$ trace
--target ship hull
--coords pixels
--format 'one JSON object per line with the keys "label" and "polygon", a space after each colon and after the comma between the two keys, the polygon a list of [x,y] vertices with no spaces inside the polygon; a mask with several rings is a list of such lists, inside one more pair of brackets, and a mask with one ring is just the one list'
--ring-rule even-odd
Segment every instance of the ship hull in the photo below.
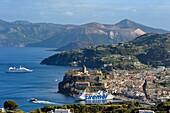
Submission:
{"label": "ship hull", "polygon": [[6,73],[31,73],[33,71],[31,70],[29,71],[6,71]]}
{"label": "ship hull", "polygon": [[114,97],[111,95],[86,95],[84,96],[80,96],[76,97],[76,100],[112,100]]}
{"label": "ship hull", "polygon": [[99,90],[98,93],[95,93],[87,94],[85,89],[84,92],[80,92],[75,98],[77,100],[110,100],[114,98],[112,94],[107,93],[103,93],[105,92]]}

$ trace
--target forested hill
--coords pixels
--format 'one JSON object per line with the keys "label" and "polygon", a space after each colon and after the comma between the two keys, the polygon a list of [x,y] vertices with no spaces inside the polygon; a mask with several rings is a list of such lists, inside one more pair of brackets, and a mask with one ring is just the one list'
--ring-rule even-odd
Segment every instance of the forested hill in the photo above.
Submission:
{"label": "forested hill", "polygon": [[41,64],[54,65],[76,65],[80,66],[85,65],[88,67],[103,67],[104,64],[112,64],[113,68],[118,69],[129,69],[127,70],[134,69],[138,69],[147,68],[146,64],[147,65],[154,66],[159,66],[161,65],[166,66],[170,66],[170,34],[146,34],[139,37],[138,37],[132,41],[127,43],[120,43],[116,46],[112,45],[101,45],[88,48],[71,51],[68,51],[56,54],[45,59],[41,62]]}
{"label": "forested hill", "polygon": [[81,48],[81,44],[78,44],[80,42],[85,42],[90,43],[94,45],[103,44],[117,44],[117,43],[130,41],[136,37],[142,35],[146,33],[166,33],[170,32],[165,30],[159,29],[157,29],[145,26],[127,19],[121,21],[116,24],[111,25],[107,24],[103,24],[94,22],[81,25],[66,25],[47,23],[32,23],[27,21],[23,21],[7,22],[3,20],[0,20],[0,47],[23,47],[27,46],[38,47],[50,47],[59,48],[67,45],[69,44],[76,43],[79,45],[75,48]]}

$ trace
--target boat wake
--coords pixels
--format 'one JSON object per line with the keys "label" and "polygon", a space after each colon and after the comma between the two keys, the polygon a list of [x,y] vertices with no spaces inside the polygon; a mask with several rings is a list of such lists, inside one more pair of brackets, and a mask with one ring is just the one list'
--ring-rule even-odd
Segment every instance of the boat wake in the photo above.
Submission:
{"label": "boat wake", "polygon": [[32,103],[43,104],[58,104],[56,103],[48,101],[38,100]]}
{"label": "boat wake", "polygon": [[58,105],[59,103],[52,102],[43,100],[39,100],[35,99],[37,100],[28,100],[31,102],[37,104],[47,104],[54,105]]}

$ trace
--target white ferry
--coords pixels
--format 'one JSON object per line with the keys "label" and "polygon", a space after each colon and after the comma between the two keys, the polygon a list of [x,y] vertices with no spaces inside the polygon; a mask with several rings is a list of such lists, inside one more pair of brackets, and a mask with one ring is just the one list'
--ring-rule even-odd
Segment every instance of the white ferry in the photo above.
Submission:
{"label": "white ferry", "polygon": [[15,67],[11,67],[5,72],[12,73],[21,73],[32,72],[33,70],[28,69],[24,67],[19,66],[21,67],[17,68]]}
{"label": "white ferry", "polygon": [[100,90],[96,93],[92,93],[88,94],[86,92],[86,89],[84,92],[80,92],[75,98],[77,100],[111,100],[115,97],[113,95],[103,91],[101,91]]}

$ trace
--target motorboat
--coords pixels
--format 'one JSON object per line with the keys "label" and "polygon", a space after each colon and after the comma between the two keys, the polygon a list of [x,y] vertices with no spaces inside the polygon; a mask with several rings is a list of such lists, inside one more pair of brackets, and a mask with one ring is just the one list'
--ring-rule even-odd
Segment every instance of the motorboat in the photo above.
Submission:
{"label": "motorboat", "polygon": [[28,101],[33,102],[37,102],[37,99],[36,98],[32,98]]}

